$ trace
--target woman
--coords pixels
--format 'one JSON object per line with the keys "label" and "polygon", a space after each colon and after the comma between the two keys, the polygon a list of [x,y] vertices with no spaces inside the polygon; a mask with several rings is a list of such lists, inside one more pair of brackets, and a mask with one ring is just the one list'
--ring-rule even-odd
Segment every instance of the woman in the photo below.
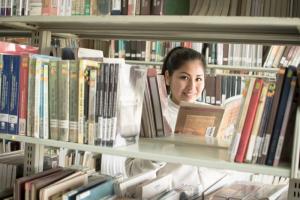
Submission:
{"label": "woman", "polygon": [[[176,47],[169,52],[165,59],[163,64],[162,73],[165,77],[167,89],[169,96],[168,102],[169,106],[170,124],[174,130],[178,113],[180,101],[195,102],[201,95],[205,85],[205,71],[206,63],[203,55],[193,49],[180,47]],[[172,173],[173,175],[173,186],[177,187],[185,185],[201,186],[204,190],[215,182],[225,176],[227,180],[232,179],[239,179],[232,176],[238,177],[241,179],[249,179],[249,174],[243,176],[239,176],[240,173],[231,173],[223,171],[213,170],[192,166],[159,162],[140,159],[128,158],[125,163],[127,175],[131,176],[153,169],[158,169],[157,174],[160,175]],[[205,52],[205,47],[203,51]]]}

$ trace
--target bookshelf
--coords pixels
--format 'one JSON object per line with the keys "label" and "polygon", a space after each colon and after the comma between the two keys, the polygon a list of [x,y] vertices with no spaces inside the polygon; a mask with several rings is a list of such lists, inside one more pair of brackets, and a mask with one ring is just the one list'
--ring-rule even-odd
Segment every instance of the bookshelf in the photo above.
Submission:
{"label": "bookshelf", "polygon": [[205,16],[83,16],[73,16],[69,17],[57,16],[27,16],[25,17],[4,17],[0,18],[0,30],[7,28],[36,31],[37,30],[46,30],[55,33],[69,33],[78,35],[81,38],[93,38],[110,39],[114,38],[125,39],[142,39],[165,40],[207,41],[224,42],[262,43],[267,44],[289,44],[300,45],[300,18],[256,17],[239,17]]}
{"label": "bookshelf", "polygon": [[219,169],[235,170],[240,171],[254,173],[259,173],[272,175],[289,177],[291,172],[290,167],[287,165],[277,167],[273,167],[262,165],[257,165],[242,163],[240,164],[226,161],[228,148],[205,145],[198,145],[185,143],[178,141],[182,138],[174,138],[170,140],[166,139],[146,139],[140,138],[138,144],[113,148],[67,142],[57,141],[58,140],[42,139],[16,135],[0,134],[0,138],[16,141],[22,141],[26,143],[36,144],[55,147],[61,147],[71,149],[101,153],[129,157],[133,157],[142,159],[146,158],[152,160],[184,164]]}
{"label": "bookshelf", "polygon": [[[293,45],[300,45],[300,18],[256,17],[229,17],[207,16],[74,16],[68,17],[46,16],[28,16],[24,17],[0,17],[0,31],[5,30],[32,31],[40,31],[40,43],[41,47],[47,46],[47,38],[53,34],[73,34],[81,38],[110,39],[124,39],[179,40],[215,42],[278,44]],[[299,177],[300,130],[299,124],[300,118],[300,108],[298,105],[297,113],[294,144],[293,145],[293,159],[291,165],[275,167],[260,165],[241,163],[233,163],[227,161],[227,150],[226,146],[216,147],[208,145],[200,145],[196,142],[185,140],[179,137],[147,139],[140,139],[138,144],[129,146],[112,148],[58,141],[41,139],[16,135],[0,134],[0,138],[17,141],[21,141],[31,145],[60,147],[88,151],[121,156],[128,156],[138,158],[200,166],[204,167],[222,169],[235,170],[254,173],[258,173],[295,178]],[[40,165],[40,163],[31,162],[31,165]],[[237,69],[232,65],[232,70]]]}

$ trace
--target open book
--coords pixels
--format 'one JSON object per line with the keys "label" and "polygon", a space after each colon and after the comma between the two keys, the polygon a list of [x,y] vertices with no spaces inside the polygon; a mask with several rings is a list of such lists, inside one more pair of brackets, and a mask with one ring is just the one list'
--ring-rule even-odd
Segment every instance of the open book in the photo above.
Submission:
{"label": "open book", "polygon": [[229,98],[225,101],[223,105],[219,106],[209,105],[210,104],[193,103],[181,102],[179,110],[175,129],[175,133],[191,134],[196,135],[205,136],[226,138],[232,134],[237,120],[241,105],[242,101],[242,96],[240,95]]}

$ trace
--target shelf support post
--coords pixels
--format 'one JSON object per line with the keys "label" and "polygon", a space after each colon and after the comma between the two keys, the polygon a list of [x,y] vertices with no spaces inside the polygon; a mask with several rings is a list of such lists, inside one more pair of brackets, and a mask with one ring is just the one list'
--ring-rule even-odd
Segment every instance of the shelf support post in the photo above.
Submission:
{"label": "shelf support post", "polygon": [[44,145],[27,143],[25,144],[24,159],[24,176],[29,176],[36,173],[43,171],[43,167],[44,151]]}

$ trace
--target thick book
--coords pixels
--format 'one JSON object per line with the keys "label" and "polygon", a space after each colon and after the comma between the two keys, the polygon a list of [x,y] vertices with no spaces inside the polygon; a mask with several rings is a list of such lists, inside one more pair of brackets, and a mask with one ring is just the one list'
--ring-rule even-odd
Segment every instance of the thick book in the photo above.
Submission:
{"label": "thick book", "polygon": [[263,80],[261,79],[257,79],[255,82],[254,88],[253,89],[251,98],[249,104],[249,108],[251,109],[248,109],[247,113],[241,134],[241,136],[239,146],[236,154],[235,161],[238,162],[243,162],[248,146],[250,136],[255,118],[256,113],[263,85]]}
{"label": "thick book", "polygon": [[58,61],[50,61],[49,64],[49,84],[48,82],[49,88],[49,110],[50,134],[50,138],[56,140],[60,139],[59,138],[58,127],[58,68],[59,70]]}
{"label": "thick book", "polygon": [[260,157],[259,155],[258,162],[258,163],[265,164],[265,162],[267,157],[267,153],[269,146],[271,138],[271,134],[272,134],[274,126],[277,113],[279,104],[280,98],[282,91],[285,75],[287,70],[286,69],[286,68],[281,67],[277,75],[276,86],[275,93],[272,104],[271,111],[270,115],[268,119],[268,123],[265,135],[263,139],[262,153]]}
{"label": "thick book", "polygon": [[20,65],[21,57],[19,56],[13,56],[12,59],[12,67],[10,73],[11,78],[11,82],[10,87],[11,85],[10,91],[10,95],[9,99],[10,99],[9,105],[8,126],[8,133],[13,134],[18,134],[19,121],[18,119],[19,111],[18,107],[19,99],[19,90],[20,84],[19,80],[20,70]]}
{"label": "thick book", "polygon": [[3,55],[3,60],[2,79],[1,89],[0,117],[0,132],[5,133],[7,133],[8,129],[8,122],[9,116],[8,118],[9,112],[10,99],[11,87],[11,79],[10,70],[12,62],[12,56],[8,55]]}
{"label": "thick book", "polygon": [[[20,80],[19,99],[19,128],[18,126],[19,131],[19,135],[26,135],[26,127],[27,113],[27,109],[28,89],[28,81],[29,61],[29,56],[27,55],[23,55],[21,56],[20,75]],[[0,87],[1,89],[1,85]]]}
{"label": "thick book", "polygon": [[[273,131],[271,137],[270,144],[268,150],[266,162],[267,165],[273,165],[273,163],[275,156],[281,129],[284,116],[286,112],[289,95],[291,87],[291,81],[296,82],[296,75],[295,77],[296,72],[296,68],[293,66],[289,66],[284,82],[282,90],[282,93],[280,97],[280,101],[278,107],[278,111],[276,117],[274,126]],[[292,102],[292,96],[291,98],[290,102],[291,100]]]}
{"label": "thick book", "polygon": [[238,96],[227,99],[222,106],[216,106],[205,104],[195,103],[181,102],[179,110],[175,129],[175,133],[191,134],[195,135],[217,137],[226,137],[229,133],[233,131],[238,117],[242,100],[242,96]]}

